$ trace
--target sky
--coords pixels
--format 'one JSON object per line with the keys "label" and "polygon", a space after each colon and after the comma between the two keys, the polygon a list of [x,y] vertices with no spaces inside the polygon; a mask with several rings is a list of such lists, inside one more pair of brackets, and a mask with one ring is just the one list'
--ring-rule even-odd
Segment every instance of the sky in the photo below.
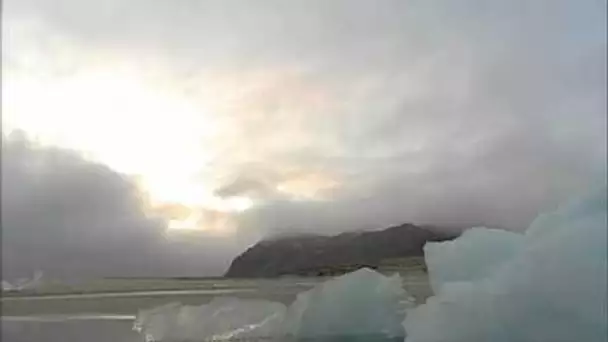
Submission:
{"label": "sky", "polygon": [[284,1],[126,0],[4,0],[2,16],[2,274],[13,275],[40,269],[60,275],[221,275],[233,257],[263,237],[302,233],[336,234],[343,231],[381,228],[407,222],[459,229],[480,225],[520,231],[540,212],[606,182],[606,2],[598,0],[483,1],[479,0]]}

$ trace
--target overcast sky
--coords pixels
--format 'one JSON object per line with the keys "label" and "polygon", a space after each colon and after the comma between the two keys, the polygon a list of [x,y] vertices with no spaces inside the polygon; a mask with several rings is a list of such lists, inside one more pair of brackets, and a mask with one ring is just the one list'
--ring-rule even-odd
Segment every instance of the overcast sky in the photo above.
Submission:
{"label": "overcast sky", "polygon": [[2,28],[2,232],[3,272],[15,274],[39,268],[60,274],[209,275],[221,273],[234,255],[264,236],[295,232],[335,233],[348,230],[380,228],[406,222],[454,227],[484,225],[522,231],[538,212],[606,182],[606,1],[597,0],[482,1],[478,0],[287,1],[119,0],[4,0]]}

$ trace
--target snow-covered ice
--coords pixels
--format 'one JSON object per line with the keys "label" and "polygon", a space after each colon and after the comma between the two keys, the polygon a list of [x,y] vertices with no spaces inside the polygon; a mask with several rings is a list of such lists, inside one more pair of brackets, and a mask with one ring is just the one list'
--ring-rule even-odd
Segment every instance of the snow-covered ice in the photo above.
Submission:
{"label": "snow-covered ice", "polygon": [[405,314],[405,310],[410,304],[402,287],[402,281],[399,275],[388,277],[382,275],[372,270],[364,268],[357,271],[328,281],[317,286],[309,291],[299,294],[296,300],[289,308],[285,322],[287,333],[299,337],[330,336],[359,336],[363,335],[402,336],[403,332],[401,321]]}
{"label": "snow-covered ice", "polygon": [[254,300],[242,300],[235,298],[216,298],[206,305],[196,306],[183,306],[178,303],[172,303],[149,310],[141,310],[135,322],[135,329],[142,333],[148,341],[225,341],[238,338],[256,338],[276,335],[282,325],[286,309],[285,305],[268,301]]}
{"label": "snow-covered ice", "polygon": [[[424,304],[409,312],[404,324],[408,336],[405,342],[459,342],[482,341],[505,342],[569,342],[573,341],[604,342],[608,339],[607,294],[607,211],[606,188],[587,198],[575,202],[549,214],[541,215],[519,239],[507,234],[499,238],[495,233],[485,234],[478,231],[465,234],[454,243],[438,243],[427,249],[427,259],[435,261],[435,272],[431,272],[432,282],[440,285],[438,293]],[[492,248],[499,251],[499,257],[492,257]],[[454,248],[449,253],[442,250],[443,244],[447,249]],[[458,265],[463,260],[467,265]],[[448,270],[454,265],[455,271]]]}
{"label": "snow-covered ice", "polygon": [[22,278],[15,281],[11,283],[5,280],[2,280],[2,291],[20,291],[28,289],[33,289],[37,287],[41,284],[43,275],[43,271],[36,271],[31,279],[26,278]]}
{"label": "snow-covered ice", "polygon": [[510,260],[519,250],[523,245],[524,235],[504,230],[481,228],[473,228],[466,231],[456,240],[437,243],[427,243],[424,248],[426,263],[430,279],[431,287],[435,293],[439,293],[443,284],[459,281],[470,281],[483,279],[498,271],[505,261]]}

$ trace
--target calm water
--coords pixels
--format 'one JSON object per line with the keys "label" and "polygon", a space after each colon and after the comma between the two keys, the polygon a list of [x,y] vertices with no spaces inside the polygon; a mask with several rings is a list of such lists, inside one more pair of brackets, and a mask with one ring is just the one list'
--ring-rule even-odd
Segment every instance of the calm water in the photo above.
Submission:
{"label": "calm water", "polygon": [[135,332],[131,330],[132,325],[132,321],[120,321],[102,320],[80,321],[52,322],[24,322],[8,321],[2,320],[2,341],[7,342],[85,342],[143,342],[142,338]]}
{"label": "calm water", "polygon": [[[34,342],[38,341],[55,342],[144,342],[143,337],[131,330],[131,322],[112,321],[102,321],[83,321],[77,322],[73,321],[60,323],[58,322],[41,322],[35,323],[31,322],[27,323],[23,322],[2,322],[2,342]],[[382,337],[372,336],[361,336],[356,338],[350,337],[340,337],[305,339],[299,339],[295,340],[282,337],[275,337],[241,340],[236,340],[233,342],[403,342],[403,337],[390,339]],[[189,341],[169,341],[172,342],[191,342]]]}
{"label": "calm water", "polygon": [[[179,302],[190,305],[198,305],[206,303],[216,296],[229,296],[243,298],[256,298],[289,303],[294,300],[296,294],[310,288],[324,279],[291,280],[287,279],[236,282],[232,279],[229,284],[223,284],[221,279],[214,286],[220,288],[210,289],[155,290],[87,294],[83,295],[55,295],[18,298],[2,298],[2,318],[1,335],[4,342],[143,342],[142,337],[131,328],[138,309],[147,309],[171,302]],[[290,341],[280,337],[257,340],[272,342],[385,342],[402,341],[403,339],[389,339],[370,336],[355,338],[337,337],[323,339]],[[415,296],[424,297],[428,294],[428,285],[424,278],[411,278],[404,281],[405,288]]]}

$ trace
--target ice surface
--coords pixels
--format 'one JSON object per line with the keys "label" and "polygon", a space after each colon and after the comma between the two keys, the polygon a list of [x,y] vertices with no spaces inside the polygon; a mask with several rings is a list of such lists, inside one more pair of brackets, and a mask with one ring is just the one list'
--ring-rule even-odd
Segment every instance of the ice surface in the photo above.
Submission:
{"label": "ice surface", "polygon": [[503,263],[513,257],[523,245],[524,235],[503,230],[480,228],[473,228],[464,232],[461,237],[455,240],[437,243],[427,243],[424,248],[426,263],[430,279],[431,287],[435,293],[439,293],[444,284],[457,281],[470,281],[483,279],[498,271]]}
{"label": "ice surface", "polygon": [[13,291],[13,285],[7,281],[2,280],[2,290],[5,291]]}
{"label": "ice surface", "polygon": [[[505,342],[569,342],[573,341],[604,342],[608,339],[607,294],[607,239],[606,188],[588,198],[571,204],[550,214],[540,216],[521,237],[521,241],[508,234],[484,233],[480,231],[465,234],[454,242],[436,244],[426,250],[428,260],[432,265],[431,280],[439,290],[437,295],[409,313],[403,324],[407,333],[406,342],[459,342],[482,341]],[[491,257],[492,248],[499,251],[500,257]]]}
{"label": "ice surface", "polygon": [[234,298],[215,299],[211,303],[200,306],[181,306],[178,302],[149,310],[144,310],[139,313],[135,327],[152,341],[197,340],[225,341],[269,337],[281,340],[319,337],[321,341],[348,336],[366,336],[365,341],[370,341],[375,335],[388,338],[404,336],[402,323],[408,303],[399,275],[387,277],[369,269],[363,269],[328,281],[300,294],[291,306],[287,307],[280,303],[255,300],[241,300]]}
{"label": "ice surface", "polygon": [[20,291],[28,289],[33,289],[37,287],[41,284],[43,275],[43,271],[36,271],[31,279],[26,278],[22,278],[17,280],[13,283],[11,283],[5,280],[2,281],[2,291]]}
{"label": "ice surface", "polygon": [[149,310],[141,310],[135,322],[135,329],[142,333],[148,341],[218,341],[271,336],[279,330],[285,316],[286,308],[284,304],[267,301],[253,300],[242,300],[235,298],[216,298],[208,304],[199,306],[183,306],[178,303],[173,303]]}
{"label": "ice surface", "polygon": [[406,300],[406,294],[402,287],[402,280],[398,274],[388,278],[372,270],[364,268],[352,273],[333,279],[321,284],[309,291],[299,294],[295,302],[290,306],[286,319],[287,332],[298,337],[323,336],[344,336],[349,335],[360,336],[377,334],[387,336],[403,336],[402,320],[405,315],[405,310],[409,304]]}

